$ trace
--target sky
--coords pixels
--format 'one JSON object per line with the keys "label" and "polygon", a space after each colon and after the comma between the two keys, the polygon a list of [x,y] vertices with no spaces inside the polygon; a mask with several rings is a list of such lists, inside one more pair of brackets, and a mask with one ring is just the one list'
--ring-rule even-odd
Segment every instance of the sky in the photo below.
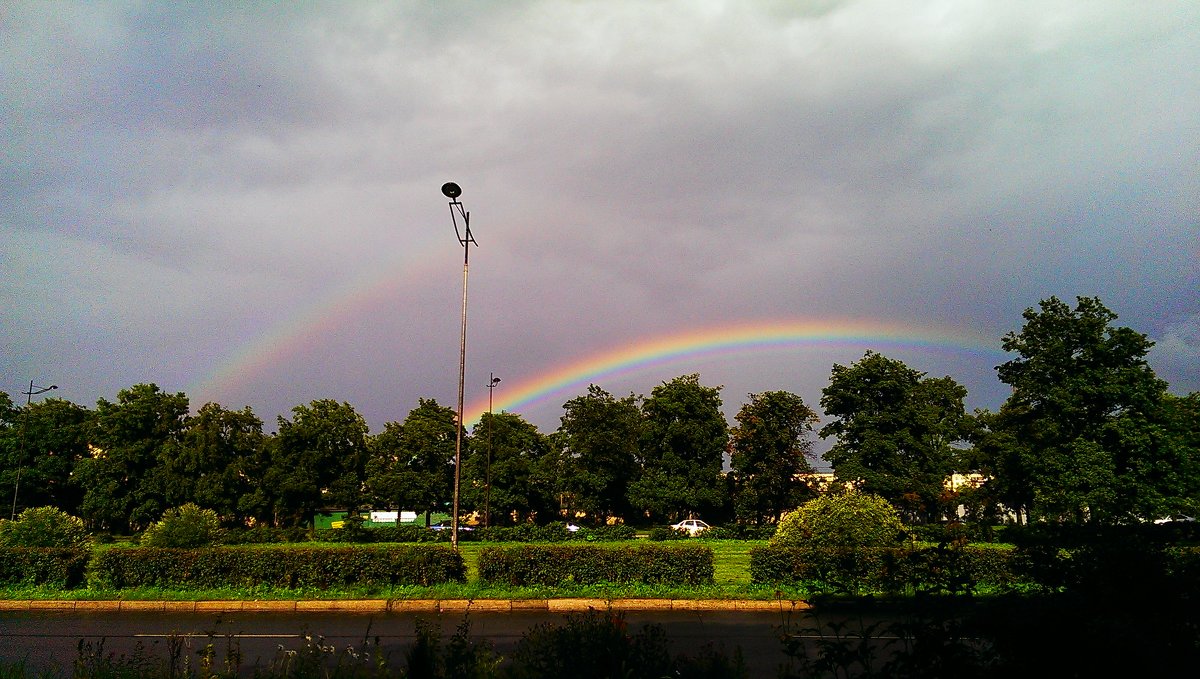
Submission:
{"label": "sky", "polygon": [[377,432],[428,398],[457,407],[464,256],[441,185],[458,182],[477,245],[470,247],[465,398],[468,418],[487,408],[489,379],[498,376],[492,404],[553,432],[566,402],[594,383],[617,395],[644,394],[673,377],[693,373],[720,390],[729,422],[751,393],[791,390],[816,409],[834,363],[849,365],[872,349],[936,377],[950,375],[968,388],[967,408],[997,408],[1009,392],[995,377],[1004,334],[1020,329],[1022,311],[1049,297],[1097,296],[1127,325],[1155,340],[1150,365],[1179,394],[1200,390],[1200,3],[1184,1],[709,1],[354,2],[350,3],[11,2],[0,5],[0,388],[19,402],[30,385],[60,387],[53,395],[90,406],[140,382],[234,409],[251,407],[270,431],[296,407],[320,398],[349,402]]}

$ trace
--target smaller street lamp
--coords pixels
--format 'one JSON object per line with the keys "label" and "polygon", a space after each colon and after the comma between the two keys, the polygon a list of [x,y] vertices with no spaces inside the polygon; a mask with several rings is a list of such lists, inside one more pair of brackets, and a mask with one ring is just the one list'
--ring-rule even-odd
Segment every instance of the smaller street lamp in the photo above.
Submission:
{"label": "smaller street lamp", "polygon": [[23,413],[18,452],[18,468],[15,482],[12,506],[11,519],[15,521],[16,517],[16,511],[20,480],[22,475],[25,450],[26,430],[29,417],[29,409],[33,395],[39,395],[58,388],[56,384],[48,387],[37,387],[31,380],[27,391],[21,392],[27,396],[26,407]]}
{"label": "smaller street lamp", "polygon": [[502,379],[494,376],[491,372],[487,387],[489,391],[488,424],[487,433],[488,440],[487,443],[487,450],[485,480],[485,501],[484,524],[485,528],[489,526],[490,518],[490,493],[491,487],[490,466],[492,454],[492,416],[493,394],[494,389]]}

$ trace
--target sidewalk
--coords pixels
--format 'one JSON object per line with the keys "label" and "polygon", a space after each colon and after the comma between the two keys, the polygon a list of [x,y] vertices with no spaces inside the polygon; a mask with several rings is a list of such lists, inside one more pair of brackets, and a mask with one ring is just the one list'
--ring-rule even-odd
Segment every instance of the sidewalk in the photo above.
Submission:
{"label": "sidewalk", "polygon": [[531,611],[572,612],[592,609],[632,611],[791,611],[811,608],[807,602],[788,600],[698,600],[565,598],[559,599],[515,600],[501,599],[388,600],[384,599],[352,600],[238,601],[38,600],[0,600],[0,611],[148,612],[197,613],[254,612],[289,613],[322,612],[373,613],[400,612],[518,612]]}

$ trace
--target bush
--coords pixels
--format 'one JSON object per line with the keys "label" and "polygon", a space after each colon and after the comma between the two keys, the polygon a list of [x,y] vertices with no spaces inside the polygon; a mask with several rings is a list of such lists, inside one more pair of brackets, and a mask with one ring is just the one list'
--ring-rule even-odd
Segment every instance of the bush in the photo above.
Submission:
{"label": "bush", "polygon": [[614,583],[630,583],[688,585],[711,584],[714,577],[712,549],[702,546],[671,546],[649,545],[605,547],[582,545],[528,545],[530,546],[485,548],[479,555],[480,580],[484,583],[500,583],[518,586],[539,585]]}
{"label": "bush", "polygon": [[97,554],[92,564],[91,579],[96,586],[109,588],[146,587],[249,587],[263,585],[286,588],[324,588],[344,586],[431,585],[449,582],[465,582],[466,569],[461,555],[448,548],[437,546],[390,546],[386,547],[281,548],[257,548],[253,547],[189,549],[143,547],[110,549]]}
{"label": "bush", "polygon": [[675,529],[668,527],[657,526],[650,529],[648,539],[652,541],[659,541],[682,540],[688,539],[690,535],[687,531],[680,529]]}
{"label": "bush", "polygon": [[145,530],[141,537],[140,543],[146,546],[170,548],[195,548],[220,544],[223,533],[218,516],[214,510],[202,508],[192,503],[187,503],[181,507],[166,510],[162,519]]}
{"label": "bush", "polygon": [[801,584],[816,592],[836,594],[896,593],[908,591],[944,594],[971,593],[982,585],[1007,589],[1017,582],[1015,557],[1013,551],[998,549],[932,547],[921,549],[889,547],[785,547],[769,545],[751,550],[751,582],[758,584]]}
{"label": "bush", "polygon": [[75,587],[83,583],[91,551],[82,547],[14,547],[2,546],[0,550],[0,584],[7,585],[19,584],[44,585],[66,589]]}
{"label": "bush", "polygon": [[756,525],[752,524],[733,524],[728,526],[714,526],[698,534],[698,538],[704,540],[766,540],[772,537],[778,528],[773,524]]}
{"label": "bush", "polygon": [[842,494],[831,494],[819,496],[784,516],[771,540],[771,545],[798,547],[880,547],[896,545],[905,537],[905,530],[894,507],[883,498],[875,495],[852,491]]}
{"label": "bush", "polygon": [[0,546],[17,547],[60,548],[84,548],[90,546],[91,538],[82,521],[54,507],[27,508],[14,521],[0,520]]}
{"label": "bush", "polygon": [[248,528],[237,528],[225,531],[222,542],[229,545],[248,544],[269,544],[282,543],[288,541],[283,530],[266,525],[261,524]]}

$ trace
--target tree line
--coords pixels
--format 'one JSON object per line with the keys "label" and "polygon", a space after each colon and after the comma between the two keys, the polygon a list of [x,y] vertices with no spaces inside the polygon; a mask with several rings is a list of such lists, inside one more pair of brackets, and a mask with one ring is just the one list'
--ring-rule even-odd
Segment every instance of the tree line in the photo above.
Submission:
{"label": "tree line", "polygon": [[[705,386],[697,374],[680,376],[655,387],[648,396],[616,396],[595,385],[564,403],[559,428],[546,434],[514,412],[486,413],[464,438],[460,503],[466,512],[479,512],[492,525],[582,515],[589,521],[663,522],[694,513],[714,521],[772,522],[816,493],[806,474],[813,472],[814,435],[835,440],[825,457],[838,481],[887,498],[910,522],[938,521],[965,505],[972,520],[1016,519],[1106,524],[1186,514],[1200,510],[1200,394],[1173,396],[1144,359],[1153,343],[1144,335],[1112,324],[1117,317],[1096,298],[1078,298],[1074,308],[1053,297],[1024,312],[1024,326],[1001,340],[1013,358],[997,367],[998,378],[1013,390],[999,411],[965,411],[966,390],[952,378],[930,376],[872,350],[851,365],[834,365],[820,401],[827,423],[797,395],[784,390],[751,394],[730,425],[723,414],[720,387]],[[214,510],[228,525],[306,526],[322,508],[391,508],[430,513],[447,511],[452,496],[456,413],[430,398],[374,435],[351,404],[325,399],[294,407],[271,434],[249,407],[233,411],[211,402],[192,413],[185,393],[166,393],[154,384],[138,384],[90,408],[52,397],[23,407],[0,391],[0,497],[13,498],[13,509],[51,505],[83,518],[93,530],[133,533],[158,520],[166,510],[189,502]],[[987,480],[977,488],[951,489],[945,482],[954,473],[975,473]]]}

